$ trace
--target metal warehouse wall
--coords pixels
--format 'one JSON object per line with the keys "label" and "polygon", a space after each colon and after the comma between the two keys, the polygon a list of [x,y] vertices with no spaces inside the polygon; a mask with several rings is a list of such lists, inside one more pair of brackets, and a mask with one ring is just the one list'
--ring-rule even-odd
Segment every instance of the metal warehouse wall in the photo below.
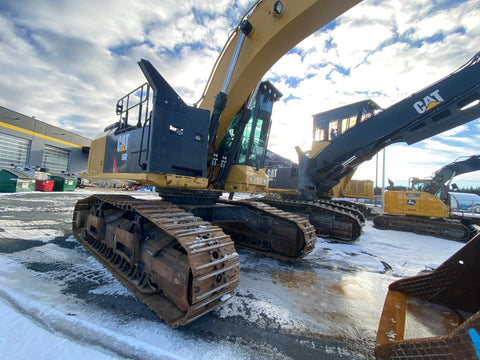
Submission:
{"label": "metal warehouse wall", "polygon": [[91,139],[75,134],[71,132],[24,115],[0,106],[0,133],[9,135],[28,140],[30,141],[30,152],[28,161],[28,165],[41,166],[43,161],[45,145],[54,146],[52,147],[68,150],[70,153],[70,167],[68,170],[72,172],[82,172],[86,171],[88,163],[88,155]]}

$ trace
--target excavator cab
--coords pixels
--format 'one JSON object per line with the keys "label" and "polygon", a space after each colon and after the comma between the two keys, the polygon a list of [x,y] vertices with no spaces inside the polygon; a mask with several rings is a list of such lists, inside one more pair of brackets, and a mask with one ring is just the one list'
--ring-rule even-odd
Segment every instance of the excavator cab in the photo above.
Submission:
{"label": "excavator cab", "polygon": [[431,182],[431,180],[415,178],[410,178],[409,183],[410,181],[410,187],[412,191],[425,191],[425,187],[429,185]]}
{"label": "excavator cab", "polygon": [[372,100],[365,100],[359,102],[347,105],[334,109],[319,113],[313,116],[313,136],[312,151],[310,157],[314,157],[324,148],[321,144],[325,142],[329,143],[336,140],[340,136],[352,128],[374,116],[377,112],[381,111],[381,107]]}
{"label": "excavator cab", "polygon": [[265,161],[266,150],[271,123],[271,117],[273,102],[279,99],[282,95],[270,82],[263,82],[260,87],[260,92],[253,105],[253,110],[251,118],[246,126],[242,136],[241,145],[237,158],[237,163],[241,165],[248,165],[258,169],[262,168]]}
{"label": "excavator cab", "polygon": [[[227,177],[229,181],[227,189],[233,191],[238,191],[238,185],[231,184],[239,181],[233,176],[228,177],[232,166],[252,168],[258,170],[262,169],[265,162],[268,140],[271,124],[271,117],[274,102],[279,100],[282,95],[269,81],[262,81],[251,96],[240,110],[235,116],[228,129],[224,135],[218,147],[218,157],[220,160],[220,169],[215,178],[210,180],[217,188],[226,189]],[[265,180],[264,187],[268,186]]]}

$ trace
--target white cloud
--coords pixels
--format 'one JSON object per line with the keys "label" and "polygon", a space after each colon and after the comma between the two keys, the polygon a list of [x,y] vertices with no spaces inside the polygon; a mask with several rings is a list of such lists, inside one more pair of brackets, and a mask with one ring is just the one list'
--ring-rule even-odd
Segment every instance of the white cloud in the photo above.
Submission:
{"label": "white cloud", "polygon": [[271,76],[296,77],[300,78],[304,78],[306,74],[307,67],[299,54],[295,53],[290,53],[283,56],[275,65],[270,71]]}
{"label": "white cloud", "polygon": [[461,125],[454,128],[446,131],[439,135],[440,138],[447,138],[454,137],[454,136],[466,131],[470,128],[469,127],[467,124],[463,124],[465,125]]}
{"label": "white cloud", "polygon": [[[226,10],[242,13],[243,10],[228,9],[232,3],[225,1],[177,1],[173,7],[171,1],[144,1],[140,2],[114,1],[95,2],[43,1],[32,6],[22,1],[7,1],[2,4],[5,10],[0,16],[0,49],[3,55],[0,61],[0,79],[3,85],[0,91],[0,105],[56,125],[68,123],[74,131],[93,138],[104,126],[116,120],[113,110],[116,100],[145,81],[136,63],[141,58],[149,59],[188,103],[193,103],[199,97],[212,66],[227,36],[227,31],[239,20],[227,18]],[[77,120],[69,121],[73,117]]]}

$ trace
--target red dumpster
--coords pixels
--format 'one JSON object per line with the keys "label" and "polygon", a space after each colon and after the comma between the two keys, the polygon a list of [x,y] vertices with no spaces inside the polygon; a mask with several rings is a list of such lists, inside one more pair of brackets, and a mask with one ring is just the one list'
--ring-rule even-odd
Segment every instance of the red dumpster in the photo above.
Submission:
{"label": "red dumpster", "polygon": [[52,191],[55,181],[53,180],[36,180],[35,189],[37,191]]}

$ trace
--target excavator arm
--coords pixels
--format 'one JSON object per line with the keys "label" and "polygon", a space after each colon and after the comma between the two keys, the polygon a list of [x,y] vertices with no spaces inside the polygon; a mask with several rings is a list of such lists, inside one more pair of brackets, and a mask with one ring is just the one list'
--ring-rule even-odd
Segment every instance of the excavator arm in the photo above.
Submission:
{"label": "excavator arm", "polygon": [[470,61],[452,74],[403,100],[349,130],[334,140],[322,151],[313,158],[309,158],[305,155],[300,156],[300,174],[305,175],[300,181],[302,191],[314,189],[317,194],[323,194],[338,184],[341,179],[350,174],[362,163],[370,159],[380,150],[393,143],[405,142],[410,145],[480,117],[480,53],[477,53]]}
{"label": "excavator arm", "polygon": [[424,188],[423,190],[432,194],[436,194],[440,189],[444,188],[446,183],[451,181],[455,177],[464,174],[480,170],[480,155],[474,155],[462,160],[457,160],[443,167],[435,172],[432,178]]}
{"label": "excavator arm", "polygon": [[[343,1],[327,0],[322,1],[314,0],[284,0],[280,1],[270,0],[258,0],[242,18],[221,53],[213,69],[204,92],[198,103],[198,108],[210,110],[214,108],[215,98],[221,92],[226,94],[227,100],[220,119],[216,141],[217,147],[228,128],[230,123],[249,95],[263,76],[281,57],[302,40],[334,19],[362,0],[347,0]],[[251,25],[246,27],[245,20]]]}
{"label": "excavator arm", "polygon": [[[255,155],[262,161],[255,161],[255,165],[238,160],[238,149],[232,149],[225,153],[221,153],[222,143],[226,142],[233,132],[240,137],[243,124],[248,122],[253,109],[245,106],[248,96],[252,101],[252,90],[255,89],[261,78],[276,61],[299,42],[360,1],[350,0],[341,2],[327,1],[284,1],[262,0],[256,2],[240,21],[234,32],[230,36],[213,69],[201,98],[197,103],[199,108],[211,110],[211,116],[209,136],[209,157],[208,168],[209,187],[234,192],[244,192],[253,193],[265,191],[268,183],[266,175],[262,169],[266,153],[266,146],[270,124],[270,117],[262,120],[262,127],[263,138],[260,143],[254,144],[260,154]],[[240,120],[237,129],[233,130],[232,125],[237,116]],[[258,123],[256,119],[252,119],[248,127],[252,127],[254,123]],[[237,146],[240,140],[236,139]],[[252,148],[251,143],[247,147]]]}

